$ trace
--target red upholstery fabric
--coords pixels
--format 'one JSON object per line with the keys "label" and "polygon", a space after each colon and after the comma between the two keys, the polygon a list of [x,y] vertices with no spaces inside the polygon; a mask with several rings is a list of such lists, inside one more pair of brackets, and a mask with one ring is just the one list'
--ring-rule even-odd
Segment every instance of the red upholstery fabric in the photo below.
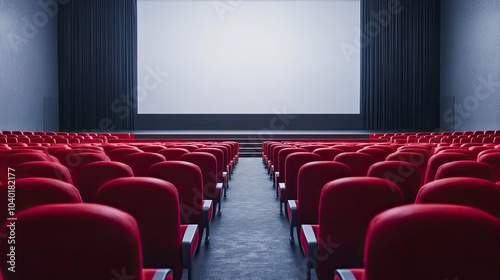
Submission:
{"label": "red upholstery fabric", "polygon": [[[16,273],[4,273],[4,280],[47,279],[56,280],[79,279],[108,280],[118,277],[124,273],[128,276],[138,280],[143,280],[141,253],[141,247],[138,227],[133,217],[119,210],[107,206],[88,204],[63,204],[41,206],[19,213],[16,225]],[[3,241],[0,245],[0,252],[4,257],[9,251],[9,245]],[[0,266],[3,271],[7,271],[8,262],[1,262]],[[4,226],[0,232],[8,233],[9,229]],[[29,269],[18,269],[23,267],[29,267]],[[52,266],[57,263],[57,267]]]}
{"label": "red upholstery fabric", "polygon": [[318,212],[321,192],[324,186],[329,182],[338,179],[351,176],[351,172],[348,166],[341,163],[330,161],[317,161],[304,164],[299,170],[297,179],[298,219],[297,231],[304,224],[318,224]]}
{"label": "red upholstery fabric", "polygon": [[78,174],[83,167],[87,164],[94,162],[101,161],[110,161],[109,157],[103,153],[93,152],[80,152],[82,153],[76,152],[78,153],[68,153],[66,159],[60,163],[67,167],[70,172],[74,184],[78,189]]}
{"label": "red upholstery fabric", "polygon": [[210,145],[209,148],[216,148],[222,151],[224,156],[223,159],[224,159],[223,168],[222,172],[229,172],[228,167],[230,160],[230,155],[227,147],[226,146],[218,145]]}
{"label": "red upholstery fabric", "polygon": [[36,161],[34,162],[29,162],[23,163],[18,165],[16,169],[16,179],[28,178],[33,177],[39,177],[57,179],[67,183],[72,184],[73,182],[69,170],[64,166],[59,163],[46,161]]}
{"label": "red upholstery fabric", "polygon": [[104,184],[99,190],[96,196],[96,202],[110,206],[121,210],[133,216],[137,222],[140,230],[142,247],[143,266],[149,268],[172,268],[174,271],[175,279],[181,279],[182,273],[182,260],[180,252],[181,242],[183,234],[180,224],[180,209],[178,193],[174,185],[163,180],[152,178],[120,178],[112,180]]}
{"label": "red upholstery fabric", "polygon": [[364,153],[369,155],[373,157],[377,163],[378,162],[385,161],[386,157],[392,153],[392,151],[389,151],[381,149],[374,147],[370,147],[368,148],[364,148],[356,152],[360,153]]}
{"label": "red upholstery fabric", "polygon": [[288,155],[285,161],[285,168],[287,171],[285,177],[285,192],[283,193],[281,189],[277,186],[279,192],[280,202],[285,203],[289,200],[293,200],[297,199],[297,181],[299,170],[304,164],[315,161],[319,161],[322,159],[318,155],[313,153],[307,152],[299,152]]}
{"label": "red upholstery fabric", "polygon": [[136,153],[125,156],[122,161],[124,163],[131,167],[133,171],[135,176],[147,176],[149,168],[153,165],[157,163],[164,162],[166,158],[162,155],[157,153],[144,152],[142,153]]}
{"label": "red upholstery fabric", "polygon": [[420,172],[421,178],[420,185],[424,185],[423,184],[425,177],[428,161],[430,156],[427,156],[427,155],[423,153],[413,152],[406,152],[406,150],[402,150],[397,152],[390,155],[386,158],[386,161],[401,161],[409,163],[417,167]]}
{"label": "red upholstery fabric", "polygon": [[331,147],[335,148],[340,149],[344,151],[345,152],[355,152],[363,148],[364,147],[359,146],[349,145],[335,145]]}
{"label": "red upholstery fabric", "polygon": [[167,161],[174,160],[179,160],[179,159],[182,155],[190,153],[190,151],[186,149],[182,148],[166,148],[159,151],[158,152],[158,153],[164,156]]}
{"label": "red upholstery fabric", "polygon": [[140,150],[135,148],[117,148],[119,149],[114,149],[107,152],[107,154],[113,162],[114,161],[122,162],[125,157],[131,154],[140,153],[144,152]]}
{"label": "red upholstery fabric", "polygon": [[26,162],[45,161],[49,160],[47,154],[40,152],[22,152],[20,153],[13,153],[8,155],[4,157],[0,165],[1,169],[0,174],[0,178],[2,183],[6,183],[8,179],[8,168],[16,169],[18,165]]}
{"label": "red upholstery fabric", "polygon": [[177,145],[173,147],[178,148],[189,150],[187,151],[192,152],[199,148],[198,146],[194,145]]}
{"label": "red upholstery fabric", "polygon": [[285,162],[288,156],[294,153],[303,152],[307,153],[308,152],[306,149],[302,148],[286,148],[281,150],[280,150],[278,154],[277,166],[275,166],[275,171],[279,172],[279,173],[278,183],[284,183],[285,181],[287,168],[286,170]]}
{"label": "red upholstery fabric", "polygon": [[100,187],[105,183],[114,179],[124,177],[133,177],[134,175],[133,170],[127,165],[123,163],[110,161],[101,161],[87,164],[80,171],[78,175],[78,188],[84,202],[95,202],[95,196]]}
{"label": "red upholstery fabric", "polygon": [[487,180],[495,183],[495,174],[493,169],[488,165],[484,163],[473,161],[453,161],[442,165],[438,168],[435,179],[440,179],[454,177],[464,177],[479,178]]}
{"label": "red upholstery fabric", "polygon": [[336,180],[326,184],[321,193],[319,212],[319,225],[320,229],[318,249],[318,254],[321,258],[316,269],[319,280],[333,279],[335,269],[344,268],[363,268],[363,253],[366,231],[372,218],[385,210],[402,205],[403,199],[401,191],[394,183],[380,178],[358,177],[351,177]]}
{"label": "red upholstery fabric", "polygon": [[472,158],[468,156],[461,153],[447,152],[445,153],[441,153],[431,156],[428,162],[427,168],[424,181],[424,184],[428,183],[434,180],[438,169],[441,165],[449,162],[461,160],[472,160]]}
{"label": "red upholstery fabric", "polygon": [[165,146],[159,145],[144,145],[146,146],[141,146],[140,149],[141,150],[145,152],[152,152],[156,153],[166,148]]}
{"label": "red upholstery fabric", "polygon": [[223,173],[225,169],[224,166],[224,154],[222,150],[217,148],[201,148],[194,151],[197,152],[202,152],[211,154],[215,156],[217,161],[217,182],[222,183],[223,181]]}
{"label": "red upholstery fabric", "polygon": [[500,279],[500,271],[497,266],[500,261],[500,220],[482,211],[469,207],[450,205],[409,205],[389,210],[379,215],[372,220],[368,230],[365,251],[365,280],[410,280],[475,279]]}
{"label": "red upholstery fabric", "polygon": [[394,183],[399,187],[403,194],[404,200],[404,204],[410,204],[414,203],[421,183],[421,177],[420,170],[416,166],[406,162],[402,161],[387,161],[383,162],[378,162],[371,166],[368,172],[368,176],[380,178],[388,180]]}
{"label": "red upholstery fabric", "polygon": [[180,211],[182,224],[199,224],[200,238],[203,234],[203,182],[202,171],[198,166],[190,162],[178,161],[167,161],[152,165],[148,172],[148,176],[158,178],[172,183],[176,188],[178,192],[181,207]]}
{"label": "red upholstery fabric", "polygon": [[496,153],[492,153],[484,154],[478,157],[478,162],[484,163],[488,165],[494,170],[495,176],[495,180],[496,182],[500,182],[500,150]]}
{"label": "red upholstery fabric", "polygon": [[480,209],[493,215],[500,219],[500,190],[500,186],[487,180],[475,178],[456,177],[433,181],[423,186],[420,191],[415,203],[426,204],[458,204],[472,207]]}
{"label": "red upholstery fabric", "polygon": [[307,145],[300,145],[299,147],[303,149],[304,149],[309,152],[313,152],[314,150],[323,148],[327,148],[330,147],[326,145],[314,144],[309,144]]}
{"label": "red upholstery fabric", "polygon": [[460,149],[449,149],[441,151],[435,154],[442,153],[460,153],[468,156],[472,159],[475,159],[477,155],[476,154],[476,153],[468,149],[464,148]]}
{"label": "red upholstery fabric", "polygon": [[351,170],[352,176],[366,176],[371,165],[377,161],[373,157],[369,155],[364,153],[351,152],[348,152],[337,155],[334,160],[338,162],[342,163],[348,166]]}
{"label": "red upholstery fabric", "polygon": [[217,166],[217,160],[215,156],[211,154],[203,152],[192,152],[181,156],[179,160],[193,163],[197,165],[201,170],[203,179],[203,198],[206,199],[213,200],[216,205],[220,202],[221,192],[216,190],[217,178],[216,174],[218,173]]}
{"label": "red upholstery fabric", "polygon": [[[16,179],[15,188],[15,212],[18,213],[26,209],[36,206],[45,204],[66,203],[81,203],[82,201],[78,190],[72,185],[55,179],[45,178],[25,178],[23,179]],[[5,199],[4,207],[0,210],[2,225],[9,217],[7,209],[7,200],[9,189],[9,184],[0,185],[0,196]]]}
{"label": "red upholstery fabric", "polygon": [[344,152],[343,150],[336,148],[321,148],[313,151],[313,153],[314,153],[320,156],[323,161],[333,161],[336,155],[337,156],[339,154]]}

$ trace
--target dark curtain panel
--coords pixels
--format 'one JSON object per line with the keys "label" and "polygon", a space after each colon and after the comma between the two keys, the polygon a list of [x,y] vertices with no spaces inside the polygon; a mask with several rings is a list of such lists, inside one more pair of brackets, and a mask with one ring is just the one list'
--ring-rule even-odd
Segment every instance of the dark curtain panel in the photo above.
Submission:
{"label": "dark curtain panel", "polygon": [[135,91],[137,83],[136,73],[137,55],[137,5],[136,0],[73,0],[61,6],[58,18],[59,76],[59,83],[60,129],[69,131],[76,130],[126,130],[134,128],[135,97]]}
{"label": "dark curtain panel", "polygon": [[361,77],[362,111],[366,129],[377,130],[403,129],[408,130],[433,130],[439,127],[439,109],[440,93],[439,89],[440,55],[440,5],[438,0],[361,0]]}

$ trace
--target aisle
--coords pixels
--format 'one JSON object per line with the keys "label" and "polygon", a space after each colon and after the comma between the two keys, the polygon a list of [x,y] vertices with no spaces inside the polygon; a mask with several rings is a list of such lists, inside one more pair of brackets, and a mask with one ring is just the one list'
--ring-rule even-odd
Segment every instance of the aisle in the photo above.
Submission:
{"label": "aisle", "polygon": [[[211,241],[208,246],[202,245],[193,263],[193,279],[214,280],[225,279],[232,280],[247,279],[251,280],[270,279],[276,280],[283,279],[305,279],[305,261],[298,244],[292,245],[288,241],[289,223],[285,216],[279,214],[279,207],[271,181],[267,175],[260,158],[241,158],[233,174],[230,184],[227,197],[222,203],[222,215],[214,218],[211,225]],[[187,279],[187,273],[184,274],[183,279]]]}

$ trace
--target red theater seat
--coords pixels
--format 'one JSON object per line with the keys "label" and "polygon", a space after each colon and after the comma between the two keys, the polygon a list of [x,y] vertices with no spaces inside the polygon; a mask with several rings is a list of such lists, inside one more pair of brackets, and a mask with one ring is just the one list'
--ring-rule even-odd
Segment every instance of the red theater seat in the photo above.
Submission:
{"label": "red theater seat", "polygon": [[471,157],[461,153],[447,152],[445,153],[439,153],[432,156],[430,158],[428,162],[427,168],[424,181],[424,184],[428,183],[434,180],[438,169],[441,165],[449,162],[463,160],[473,160]]}
{"label": "red theater seat", "polygon": [[487,180],[495,183],[495,173],[493,169],[488,165],[484,163],[473,161],[454,161],[447,163],[443,164],[438,168],[435,179],[435,180],[454,177],[461,177],[478,178]]}
{"label": "red theater seat", "polygon": [[[19,213],[22,211],[35,206],[47,204],[66,203],[81,203],[82,201],[78,190],[73,185],[55,179],[45,178],[25,178],[23,179],[17,179],[15,183],[15,213]],[[9,213],[7,206],[5,202],[5,207],[0,210],[1,215],[0,216],[2,223],[7,220],[8,217],[13,217]],[[0,186],[0,191],[1,197],[7,201],[9,190],[9,186],[6,184]]]}
{"label": "red theater seat", "polygon": [[136,148],[128,147],[126,148],[120,148],[111,150],[106,153],[109,156],[112,161],[115,161],[122,162],[125,157],[131,154],[140,153],[144,152],[143,151]]}
{"label": "red theater seat", "polygon": [[83,201],[91,203],[95,202],[95,196],[100,187],[107,182],[117,178],[128,177],[133,177],[134,175],[132,168],[123,163],[110,161],[100,161],[87,164],[83,167],[78,174],[78,181],[77,185]]}
{"label": "red theater seat", "polygon": [[[127,279],[142,280],[160,280],[171,279],[171,269],[143,269],[140,237],[137,224],[133,217],[119,210],[107,206],[91,204],[62,204],[39,206],[17,214],[16,229],[16,268],[25,267],[30,269],[16,269],[15,274],[7,271],[9,264],[1,261],[0,267],[2,271],[4,280],[47,279],[56,280],[79,279],[105,280],[116,279],[122,279],[125,274]],[[0,245],[0,252],[4,256],[10,252],[10,245],[3,241]],[[1,230],[1,234],[9,234],[10,230],[5,224]]]}
{"label": "red theater seat", "polygon": [[296,181],[297,181],[297,200],[289,200],[287,206],[288,217],[290,221],[290,242],[294,241],[293,229],[296,228],[297,232],[297,237],[299,237],[300,228],[304,224],[318,224],[318,211],[321,191],[328,182],[338,179],[351,176],[351,172],[348,166],[341,163],[326,161],[315,161],[313,162],[305,163],[300,167]]}
{"label": "red theater seat", "polygon": [[453,178],[448,178],[434,181],[423,186],[419,192],[416,203],[421,204],[455,204],[468,206],[480,209],[493,215],[500,219],[500,190],[500,186],[484,179],[460,177]]}
{"label": "red theater seat", "polygon": [[190,151],[186,149],[180,148],[166,148],[159,151],[157,152],[160,154],[164,156],[167,161],[175,160],[179,160],[180,157],[185,154],[190,153]]}
{"label": "red theater seat", "polygon": [[336,156],[344,152],[343,150],[336,148],[321,148],[313,151],[313,153],[314,153],[320,156],[323,161],[333,161],[335,157]]}
{"label": "red theater seat", "polygon": [[409,205],[388,210],[374,218],[371,222],[366,237],[364,265],[364,272],[344,270],[337,271],[336,276],[339,280],[424,280],[500,279],[500,271],[497,266],[500,261],[500,220],[485,212],[470,207],[451,205]]}
{"label": "red theater seat", "polygon": [[214,216],[217,208],[219,213],[221,210],[221,199],[223,191],[223,183],[218,183],[217,178],[218,168],[217,162],[217,158],[213,155],[209,153],[201,152],[192,152],[181,156],[179,160],[194,163],[201,169],[203,178],[203,198],[205,199],[212,200],[214,205],[213,210]]}
{"label": "red theater seat", "polygon": [[166,158],[162,155],[157,153],[143,152],[138,152],[140,153],[135,153],[128,155],[123,158],[122,163],[124,163],[131,167],[134,173],[134,176],[147,176],[149,168],[153,165],[157,163],[164,162]]}
{"label": "red theater seat", "polygon": [[360,153],[364,153],[369,155],[373,157],[373,159],[377,162],[385,161],[386,157],[392,153],[394,151],[389,151],[373,147],[369,147],[371,148],[364,148],[356,152]]}
{"label": "red theater seat", "polygon": [[191,259],[197,247],[199,237],[197,229],[198,225],[181,226],[180,217],[180,207],[178,193],[175,187],[171,183],[155,178],[118,178],[105,183],[99,190],[96,196],[96,202],[119,209],[133,216],[139,225],[142,249],[143,266],[148,268],[161,267],[168,267],[173,268],[175,279],[181,279],[183,266],[191,275]]}
{"label": "red theater seat", "polygon": [[140,149],[141,150],[145,152],[152,152],[156,153],[166,148],[165,146],[159,145],[147,145],[145,146],[141,146]]}
{"label": "red theater seat", "polygon": [[338,162],[342,163],[348,166],[351,170],[352,176],[366,176],[371,165],[377,162],[372,156],[364,153],[351,152],[348,152],[337,155],[334,160]]}
{"label": "red theater seat", "polygon": [[335,270],[343,268],[363,268],[363,257],[365,237],[368,226],[373,217],[388,209],[402,205],[403,200],[402,193],[396,185],[389,181],[380,178],[358,177],[352,177],[335,180],[326,184],[321,193],[319,211],[319,225],[303,225],[300,234],[301,246],[308,262],[308,279],[310,275],[310,270],[315,268],[319,280],[333,279]]}
{"label": "red theater seat", "polygon": [[37,161],[33,162],[29,162],[23,163],[18,165],[16,169],[16,179],[28,178],[35,177],[49,178],[56,179],[70,184],[74,184],[73,183],[69,170],[64,166],[59,163],[46,161]]}
{"label": "red theater seat", "polygon": [[484,163],[488,165],[494,170],[495,176],[495,180],[496,182],[500,182],[500,150],[497,150],[499,151],[495,153],[491,153],[480,155],[478,158],[478,162]]}
{"label": "red theater seat", "polygon": [[203,235],[203,230],[206,229],[205,238],[205,243],[208,243],[210,238],[210,229],[209,224],[212,218],[213,208],[212,200],[203,200],[203,178],[201,169],[193,163],[181,161],[168,161],[155,164],[151,166],[148,172],[148,176],[161,179],[172,183],[176,188],[179,194],[179,198],[181,205],[181,224],[198,224],[200,243]]}
{"label": "red theater seat", "polygon": [[316,154],[308,152],[297,152],[292,154],[288,155],[285,161],[285,167],[286,171],[284,183],[280,183],[277,187],[278,194],[280,205],[280,213],[284,212],[283,211],[283,205],[287,203],[289,199],[290,200],[297,200],[297,180],[300,168],[305,164],[310,162],[317,161],[321,160],[320,156]]}
{"label": "red theater seat", "polygon": [[376,163],[371,166],[368,172],[368,176],[380,178],[388,180],[396,184],[402,192],[404,200],[404,204],[413,204],[417,195],[421,182],[421,175],[420,171],[417,166],[403,161],[386,161]]}
{"label": "red theater seat", "polygon": [[[287,156],[294,153],[303,152],[307,152],[309,151],[303,148],[286,148],[279,151],[278,156],[276,163],[275,169],[275,174],[274,178],[275,182],[275,186],[277,186],[281,183],[285,182],[287,168],[286,170],[285,162],[287,158]],[[279,194],[278,187],[277,189],[277,194]]]}

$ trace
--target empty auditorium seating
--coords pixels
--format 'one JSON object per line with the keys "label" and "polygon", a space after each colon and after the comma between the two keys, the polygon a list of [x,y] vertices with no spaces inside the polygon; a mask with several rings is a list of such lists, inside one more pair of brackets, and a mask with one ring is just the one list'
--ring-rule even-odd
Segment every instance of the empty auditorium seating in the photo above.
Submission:
{"label": "empty auditorium seating", "polygon": [[280,209],[280,213],[284,212],[283,211],[283,206],[290,200],[297,200],[297,180],[300,168],[305,164],[310,162],[317,161],[321,160],[320,156],[316,154],[308,152],[297,152],[291,154],[286,157],[285,164],[285,168],[286,172],[285,174],[284,183],[280,183],[277,187],[277,196],[279,197]]}
{"label": "empty auditorium seating", "polygon": [[363,148],[363,149],[356,151],[359,153],[364,153],[369,155],[373,157],[373,159],[377,162],[384,161],[388,155],[389,155],[394,151],[390,151],[382,149],[375,147],[369,147],[367,148]]}
{"label": "empty auditorium seating", "polygon": [[438,169],[441,165],[449,162],[461,160],[472,160],[472,158],[471,157],[461,153],[449,152],[445,152],[447,153],[439,153],[434,155],[430,157],[427,165],[426,176],[425,174],[424,184],[428,183],[434,180]]}
{"label": "empty auditorium seating", "polygon": [[377,216],[371,221],[366,237],[364,264],[364,270],[352,270],[344,269],[336,272],[335,280],[361,280],[365,279],[380,280],[416,280],[427,279],[431,280],[452,279],[500,279],[500,272],[497,267],[500,260],[500,220],[483,211],[463,206],[449,205],[409,205],[388,210]]}
{"label": "empty auditorium seating", "polygon": [[307,152],[309,151],[303,148],[286,148],[279,151],[278,156],[274,170],[275,170],[275,174],[274,178],[275,182],[274,185],[277,186],[281,183],[285,182],[286,173],[285,162],[288,155],[299,152]]}
{"label": "empty auditorium seating", "polygon": [[[22,212],[17,215],[16,227],[16,268],[26,267],[28,269],[16,269],[16,273],[9,273],[8,268],[9,264],[3,261],[0,265],[4,280],[39,279],[51,279],[55,280],[80,279],[107,280],[126,277],[128,279],[146,280],[161,279],[171,279],[171,271],[167,269],[143,269],[141,257],[142,254],[138,226],[133,217],[119,210],[107,206],[88,204],[62,204],[39,206]],[[9,254],[11,245],[3,241],[0,245],[0,251],[3,256]],[[10,229],[5,224],[1,230],[1,234],[9,234]]]}
{"label": "empty auditorium seating", "polygon": [[208,243],[210,238],[210,229],[209,225],[212,218],[213,210],[212,200],[203,200],[203,179],[201,169],[196,165],[192,163],[183,161],[166,161],[152,165],[148,172],[148,176],[161,179],[172,183],[176,188],[179,194],[181,219],[182,224],[195,224],[199,225],[200,243],[202,238],[204,229],[206,230],[205,235],[205,242]]}
{"label": "empty auditorium seating", "polygon": [[352,152],[348,152],[337,155],[334,160],[338,162],[342,163],[348,166],[351,170],[352,176],[366,176],[371,165],[377,162],[372,156],[364,153]]}
{"label": "empty auditorium seating", "polygon": [[404,204],[410,204],[414,203],[421,183],[421,175],[420,171],[417,166],[403,161],[386,161],[376,163],[371,166],[368,172],[368,176],[380,178],[388,180],[396,184],[402,192],[404,200]]}
{"label": "empty auditorium seating", "polygon": [[487,180],[495,183],[495,174],[493,169],[488,165],[484,163],[473,161],[454,161],[448,163],[442,164],[437,170],[435,178],[436,180],[445,178],[456,177],[464,177],[479,178]]}
{"label": "empty auditorium seating", "polygon": [[101,161],[97,162],[94,162],[87,164],[81,168],[77,178],[78,182],[77,185],[83,201],[91,203],[95,202],[95,196],[100,187],[107,182],[117,178],[128,177],[133,177],[134,175],[132,168],[123,163],[110,161]]}
{"label": "empty auditorium seating", "polygon": [[320,148],[313,151],[314,153],[319,155],[323,161],[333,161],[336,155],[337,156],[339,154],[344,152],[343,150],[336,148]]}
{"label": "empty auditorium seating", "polygon": [[495,180],[496,182],[500,182],[500,149],[498,152],[492,153],[486,153],[479,156],[477,160],[479,162],[484,163],[488,165],[494,170],[495,176]]}
{"label": "empty auditorium seating", "polygon": [[416,201],[419,204],[456,204],[468,206],[480,209],[493,215],[500,219],[500,205],[498,202],[500,199],[500,187],[490,181],[476,178],[456,177],[453,178],[449,178],[437,180],[424,185],[419,192]]}
{"label": "empty auditorium seating", "polygon": [[136,148],[129,147],[125,147],[121,148],[122,147],[119,148],[110,150],[106,153],[112,161],[116,161],[121,162],[127,156],[131,154],[138,153],[142,153],[143,151]]}
{"label": "empty auditorium seating", "polygon": [[384,179],[365,177],[352,177],[335,180],[326,184],[321,193],[319,209],[318,225],[303,225],[300,234],[300,242],[305,256],[308,260],[308,279],[310,275],[310,269],[315,268],[319,280],[333,279],[335,269],[348,268],[363,268],[363,254],[366,232],[369,224],[373,217],[388,209],[402,205],[403,199],[402,194],[397,185]]}
{"label": "empty auditorium seating", "polygon": [[149,168],[153,165],[157,163],[165,161],[165,157],[161,154],[148,152],[142,152],[130,154],[124,157],[121,162],[131,167],[133,171],[135,176],[147,176]]}
{"label": "empty auditorium seating", "polygon": [[16,179],[28,178],[33,177],[39,177],[56,179],[70,184],[74,184],[73,183],[69,170],[64,166],[59,163],[46,161],[36,161],[32,162],[28,162],[24,163],[18,165],[16,169]]}
{"label": "empty auditorium seating", "polygon": [[201,152],[192,152],[181,156],[179,160],[184,161],[190,162],[195,164],[201,169],[203,180],[203,198],[205,199],[212,200],[214,205],[213,207],[214,215],[217,208],[219,213],[221,210],[221,199],[223,192],[223,183],[219,183],[217,180],[218,166],[217,162],[217,158],[213,155],[209,153]]}
{"label": "empty auditorium seating", "polygon": [[142,178],[121,178],[112,180],[104,184],[99,190],[96,196],[96,202],[117,208],[133,216],[139,225],[142,248],[143,266],[148,268],[161,267],[171,267],[174,271],[174,279],[181,279],[183,266],[191,275],[191,259],[197,247],[199,236],[197,228],[198,224],[181,226],[180,217],[180,207],[178,193],[175,187],[170,183],[160,179],[140,177]]}
{"label": "empty auditorium seating", "polygon": [[179,160],[179,159],[181,156],[190,152],[189,150],[181,148],[166,148],[156,152],[164,156],[166,161],[173,160]]}
{"label": "empty auditorium seating", "polygon": [[[18,213],[26,209],[39,205],[61,203],[81,203],[82,201],[79,192],[73,185],[59,180],[47,178],[25,178],[15,180],[15,208],[14,212]],[[2,223],[7,220],[8,217],[11,217],[7,208],[7,203],[5,203],[5,207],[0,210]],[[7,202],[7,200],[9,189],[9,184],[0,185],[0,193]]]}
{"label": "empty auditorium seating", "polygon": [[302,165],[298,171],[298,175],[294,176],[297,183],[297,200],[288,200],[287,209],[288,217],[290,221],[290,241],[294,242],[294,236],[293,229],[296,228],[298,238],[300,229],[302,224],[318,224],[318,211],[321,192],[326,183],[338,179],[351,176],[351,172],[348,166],[341,163],[329,161],[314,161]]}

